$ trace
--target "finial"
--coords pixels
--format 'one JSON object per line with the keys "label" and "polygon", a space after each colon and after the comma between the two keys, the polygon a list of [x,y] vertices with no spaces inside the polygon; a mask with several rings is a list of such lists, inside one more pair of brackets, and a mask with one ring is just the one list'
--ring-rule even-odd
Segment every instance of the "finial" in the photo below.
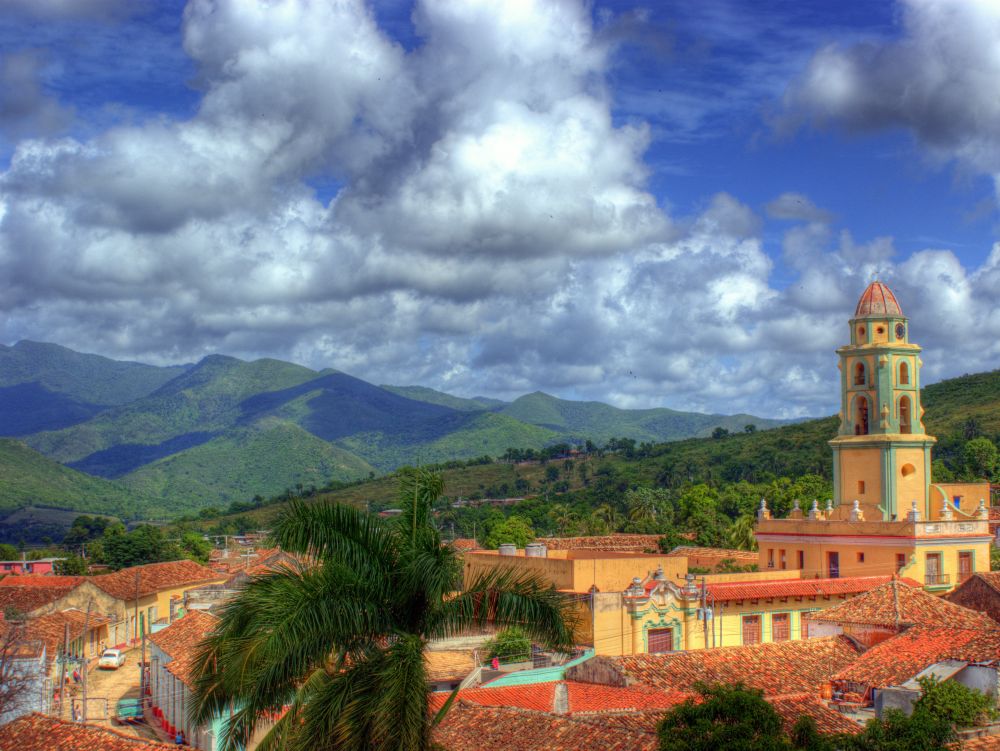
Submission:
{"label": "finial", "polygon": [[985,500],[981,497],[977,511],[977,517],[982,520],[983,519],[989,519],[989,511],[985,504]]}
{"label": "finial", "polygon": [[941,518],[943,520],[953,520],[953,513],[951,508],[946,497],[942,501]]}
{"label": "finial", "polygon": [[853,506],[850,515],[850,521],[855,522],[864,521],[864,514],[860,507],[860,502],[856,498],[853,502]]}
{"label": "finial", "polygon": [[770,513],[767,507],[765,498],[761,498],[760,506],[757,513],[757,517],[759,520],[768,519],[770,518]]}
{"label": "finial", "polygon": [[793,502],[793,511],[799,511],[800,509],[800,503],[798,499],[796,497]]}
{"label": "finial", "polygon": [[809,512],[809,519],[817,519],[819,516],[818,500],[814,499],[811,508]]}
{"label": "finial", "polygon": [[918,502],[914,499],[912,502],[912,506],[910,511],[907,514],[906,518],[908,522],[920,522],[920,514],[918,510]]}

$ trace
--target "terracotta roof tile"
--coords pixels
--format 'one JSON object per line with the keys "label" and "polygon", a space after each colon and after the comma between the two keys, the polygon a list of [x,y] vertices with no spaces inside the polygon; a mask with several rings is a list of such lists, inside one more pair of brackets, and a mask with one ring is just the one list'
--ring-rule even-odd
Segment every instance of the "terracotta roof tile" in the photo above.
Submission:
{"label": "terracotta roof tile", "polygon": [[961,742],[950,745],[949,747],[958,751],[1000,751],[1000,735],[988,735],[977,738],[965,740]]}
{"label": "terracotta roof tile", "polygon": [[36,713],[21,717],[3,726],[0,736],[0,751],[155,751],[175,748],[175,746],[141,739],[116,730],[94,725],[68,722]]}
{"label": "terracotta roof tile", "polygon": [[801,716],[805,715],[814,719],[819,732],[823,734],[849,733],[855,735],[863,729],[861,725],[830,706],[813,694],[805,693],[800,693],[781,696],[769,697],[768,701],[783,719],[786,732],[790,733],[795,724]]}
{"label": "terracotta roof tile", "polygon": [[433,681],[446,681],[456,679],[463,679],[477,667],[472,652],[468,650],[429,650],[424,653],[428,680]]}
{"label": "terracotta roof tile", "polygon": [[507,707],[487,707],[459,701],[434,732],[433,740],[447,751],[466,751],[471,748],[480,751],[594,751],[656,751],[657,738],[654,732],[629,729],[596,722]]}
{"label": "terracotta roof tile", "polygon": [[759,559],[758,553],[751,551],[736,549],[715,548],[691,546],[677,546],[670,551],[666,556],[671,557],[690,556],[702,558],[734,559],[740,562],[748,562],[757,563]]}
{"label": "terracotta roof tile", "polygon": [[770,643],[665,654],[604,658],[619,667],[629,686],[641,685],[667,691],[691,691],[697,682],[718,683],[742,683],[771,695],[806,692],[816,694],[822,685],[828,682],[832,674],[848,665],[858,657],[858,648],[844,636]]}
{"label": "terracotta roof tile", "polygon": [[900,307],[893,293],[888,286],[877,280],[871,283],[863,292],[856,307],[855,317],[902,316]]}
{"label": "terracotta roof tile", "polygon": [[460,552],[479,549],[480,547],[477,540],[469,538],[457,538],[449,543],[451,547]]}
{"label": "terracotta roof tile", "polygon": [[138,591],[141,598],[166,589],[222,581],[225,577],[218,572],[190,560],[179,560],[125,568],[112,573],[95,576],[90,579],[95,585],[119,600],[134,600],[136,596],[137,581],[136,577],[138,572]]}
{"label": "terracotta roof tile", "polygon": [[0,579],[0,587],[66,588],[76,586],[86,579],[82,576],[33,575],[12,575]]}
{"label": "terracotta roof tile", "polygon": [[192,610],[166,628],[150,636],[150,640],[172,659],[164,665],[167,670],[189,687],[193,687],[195,677],[191,673],[198,644],[214,630],[219,619],[211,614],[196,610]]}
{"label": "terracotta roof tile", "polygon": [[610,552],[632,552],[659,551],[659,541],[662,535],[622,534],[613,534],[600,536],[538,538],[536,542],[544,544],[551,550],[592,550]]}
{"label": "terracotta roof tile", "polygon": [[809,615],[809,620],[847,624],[891,627],[898,628],[916,625],[990,629],[1000,628],[996,622],[982,613],[954,604],[901,581],[893,580],[868,591],[838,605]]}
{"label": "terracotta roof tile", "polygon": [[877,688],[897,685],[911,678],[927,667],[945,659],[952,659],[973,662],[992,662],[1000,660],[1000,630],[979,630],[915,626],[902,633],[880,643],[865,652],[850,664],[839,669],[832,676],[832,680],[855,683]]}
{"label": "terracotta roof tile", "polygon": [[[679,692],[664,692],[642,687],[636,688],[623,688],[572,681],[559,681],[508,687],[467,689],[460,692],[457,699],[467,703],[485,706],[509,707],[544,712],[556,712],[556,692],[565,686],[566,704],[559,713],[579,716],[598,713],[667,709],[684,701],[690,694]],[[446,692],[439,692],[431,695],[430,710],[435,711],[444,704],[450,694]]]}
{"label": "terracotta roof tile", "polygon": [[85,612],[78,610],[65,610],[44,615],[27,621],[23,629],[24,638],[29,641],[41,641],[46,646],[46,659],[50,662],[61,652],[65,642],[66,627],[68,626],[69,639],[73,641],[85,635],[85,628],[92,630],[110,622],[112,618],[92,612],[88,617]]}
{"label": "terracotta roof tile", "polygon": [[846,595],[866,592],[873,588],[891,581],[891,576],[873,576],[871,577],[846,577],[831,579],[797,579],[733,582],[729,582],[707,585],[708,592],[718,601],[726,601],[791,597],[806,597]]}
{"label": "terracotta roof tile", "polygon": [[0,587],[0,611],[11,609],[23,614],[28,614],[38,609],[51,604],[71,593],[78,585],[66,585],[57,587],[17,586],[9,586]]}

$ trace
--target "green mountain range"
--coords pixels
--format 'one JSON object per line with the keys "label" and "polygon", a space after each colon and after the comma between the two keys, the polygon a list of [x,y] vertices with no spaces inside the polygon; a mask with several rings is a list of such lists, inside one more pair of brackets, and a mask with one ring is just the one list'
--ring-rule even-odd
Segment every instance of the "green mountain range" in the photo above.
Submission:
{"label": "green mountain range", "polygon": [[441,462],[502,454],[509,448],[535,448],[590,439],[600,444],[615,436],[643,442],[662,442],[710,434],[717,426],[739,432],[750,422],[763,430],[781,422],[747,415],[727,416],[680,412],[666,409],[624,410],[596,402],[572,402],[536,392],[509,403],[484,397],[462,398],[419,386],[376,386],[336,370],[316,371],[291,363],[266,358],[250,362],[214,354],[193,365],[158,367],[81,354],[56,345],[24,342],[0,349],[0,436],[16,437],[19,460],[0,479],[0,512],[29,504],[76,508],[77,499],[95,495],[105,500],[82,508],[143,518],[164,518],[210,506],[225,507],[232,501],[279,494],[287,488],[318,486],[386,473],[404,464]]}

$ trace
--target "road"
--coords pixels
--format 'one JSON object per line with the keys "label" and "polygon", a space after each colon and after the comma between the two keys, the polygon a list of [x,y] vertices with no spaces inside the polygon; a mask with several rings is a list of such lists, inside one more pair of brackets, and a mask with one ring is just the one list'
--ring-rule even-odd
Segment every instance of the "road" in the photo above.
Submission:
{"label": "road", "polygon": [[[126,654],[126,663],[118,670],[102,670],[95,668],[89,672],[87,689],[88,699],[88,721],[104,724],[126,733],[149,739],[158,739],[153,730],[144,723],[136,725],[112,725],[110,718],[114,715],[117,702],[123,698],[137,698],[140,694],[140,679],[138,664],[141,654],[141,649],[130,649]],[[77,708],[82,706],[82,687],[78,687],[75,692]]]}

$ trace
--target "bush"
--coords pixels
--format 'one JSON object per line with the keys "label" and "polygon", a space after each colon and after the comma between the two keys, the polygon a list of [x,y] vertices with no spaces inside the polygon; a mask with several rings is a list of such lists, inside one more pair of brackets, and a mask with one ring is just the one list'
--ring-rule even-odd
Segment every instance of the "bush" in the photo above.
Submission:
{"label": "bush", "polygon": [[978,724],[981,720],[991,717],[992,697],[953,681],[940,682],[935,677],[926,677],[918,680],[924,693],[914,706],[914,712],[924,712],[946,720],[957,727],[968,727]]}
{"label": "bush", "polygon": [[531,641],[520,628],[514,627],[498,632],[495,638],[484,643],[483,647],[489,659],[496,657],[503,663],[525,662],[531,658]]}

